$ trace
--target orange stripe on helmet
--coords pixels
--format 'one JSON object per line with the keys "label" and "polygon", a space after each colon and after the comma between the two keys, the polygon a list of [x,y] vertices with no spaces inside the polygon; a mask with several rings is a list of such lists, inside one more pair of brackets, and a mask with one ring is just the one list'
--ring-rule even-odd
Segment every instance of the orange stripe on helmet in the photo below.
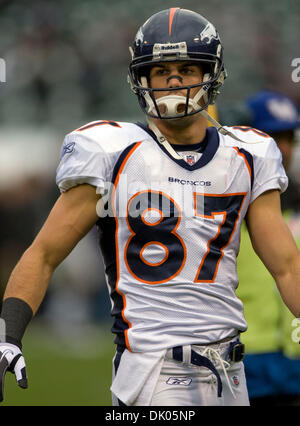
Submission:
{"label": "orange stripe on helmet", "polygon": [[169,23],[169,34],[171,37],[172,28],[173,20],[176,12],[179,8],[177,7],[175,8],[170,8]]}

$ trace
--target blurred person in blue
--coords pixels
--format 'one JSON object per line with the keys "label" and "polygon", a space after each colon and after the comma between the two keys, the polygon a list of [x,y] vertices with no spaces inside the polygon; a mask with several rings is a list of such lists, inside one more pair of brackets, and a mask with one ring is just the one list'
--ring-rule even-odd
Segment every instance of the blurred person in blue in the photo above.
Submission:
{"label": "blurred person in blue", "polygon": [[[280,405],[300,405],[300,347],[297,341],[297,332],[298,320],[294,318],[282,301],[273,279],[260,260],[253,252],[246,226],[243,226],[241,237],[241,247],[238,259],[238,271],[240,283],[237,293],[244,303],[244,312],[248,325],[248,331],[242,336],[248,352],[245,357],[245,369],[250,402],[251,406]],[[296,143],[296,131],[300,125],[298,108],[289,97],[277,92],[267,91],[261,91],[252,96],[245,102],[251,119],[247,124],[268,134],[276,141],[282,155],[282,162],[289,178],[289,185],[286,191],[281,194],[281,203],[283,215],[291,230],[299,247],[300,245],[300,187],[290,171]]]}

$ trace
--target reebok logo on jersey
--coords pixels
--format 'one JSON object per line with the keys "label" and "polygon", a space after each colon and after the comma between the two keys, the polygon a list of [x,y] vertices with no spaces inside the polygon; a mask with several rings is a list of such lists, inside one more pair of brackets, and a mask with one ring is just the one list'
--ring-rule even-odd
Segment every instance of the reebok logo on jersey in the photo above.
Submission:
{"label": "reebok logo on jersey", "polygon": [[191,384],[192,380],[191,378],[185,377],[169,377],[169,378],[166,382],[166,384],[172,385],[183,386],[188,386]]}
{"label": "reebok logo on jersey", "polygon": [[73,152],[74,151],[75,143],[76,142],[71,142],[63,146],[62,150],[61,159],[65,154],[69,154]]}
{"label": "reebok logo on jersey", "polygon": [[190,180],[180,179],[172,177],[168,177],[168,181],[174,183],[178,183],[182,185],[202,186],[211,186],[211,181],[198,180],[194,181]]}

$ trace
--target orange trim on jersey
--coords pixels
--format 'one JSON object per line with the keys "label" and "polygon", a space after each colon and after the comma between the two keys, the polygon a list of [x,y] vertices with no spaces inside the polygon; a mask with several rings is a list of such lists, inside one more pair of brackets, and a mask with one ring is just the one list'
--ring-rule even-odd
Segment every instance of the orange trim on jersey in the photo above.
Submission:
{"label": "orange trim on jersey", "polygon": [[[147,226],[155,226],[157,225],[163,220],[164,216],[162,211],[156,208],[151,207],[149,208],[144,210],[143,214],[141,215],[141,219],[143,223]],[[160,213],[160,218],[159,218],[154,222],[148,222],[144,217],[146,213],[146,212],[150,211],[152,210],[156,211]]]}
{"label": "orange trim on jersey", "polygon": [[[127,209],[127,215],[126,219],[128,227],[132,234],[129,238],[126,244],[124,252],[124,260],[126,265],[129,272],[135,279],[139,281],[150,285],[154,285],[164,283],[169,281],[175,277],[180,273],[182,269],[185,264],[187,254],[186,253],[186,248],[183,240],[180,235],[176,233],[176,231],[180,223],[182,214],[181,210],[176,202],[168,195],[161,191],[152,190],[150,191],[154,193],[161,194],[173,202],[176,207],[180,213],[177,223],[173,230],[170,232],[173,234],[179,239],[182,245],[184,252],[184,257],[181,265],[179,269],[170,277],[166,279],[158,281],[154,281],[150,282],[142,279],[134,274],[129,265],[127,261],[127,250],[130,243],[132,239],[136,234],[132,229],[129,223],[128,219],[129,205],[132,199],[142,193],[150,192],[147,190],[143,190],[132,196],[128,202]],[[167,258],[163,260],[165,261],[167,259]]]}
{"label": "orange trim on jersey", "polygon": [[99,120],[101,121],[97,121],[97,122],[84,125],[75,130],[76,131],[81,131],[92,128],[93,127],[101,125],[112,125],[110,126],[121,128],[121,127],[117,122],[106,120]]}
{"label": "orange trim on jersey", "polygon": [[[214,194],[200,193],[194,192],[194,202],[195,216],[202,217],[210,219],[214,219],[216,215],[222,214],[224,215],[222,223],[219,226],[216,235],[208,241],[207,246],[207,250],[199,266],[195,277],[194,282],[201,283],[213,283],[217,274],[220,262],[224,255],[224,250],[230,243],[233,235],[235,231],[240,214],[247,192],[238,193],[218,194]],[[225,211],[215,212],[211,212],[211,215],[203,215],[197,213],[197,195],[208,197],[208,196],[215,197],[225,197],[239,195],[243,195],[244,197],[241,203],[240,208],[238,212],[232,232],[228,241],[222,248],[220,248],[221,255],[217,263],[214,274],[212,280],[195,280],[199,275],[205,260],[210,251],[210,246],[211,242],[215,240],[219,236],[221,229],[224,224],[226,220],[227,212]]]}
{"label": "orange trim on jersey", "polygon": [[[167,247],[163,244],[161,242],[155,241],[151,241],[147,243],[146,243],[141,250],[139,256],[142,261],[146,264],[153,267],[159,266],[164,263],[167,259],[169,255],[169,251]],[[165,254],[164,258],[160,261],[155,263],[151,263],[146,260],[143,255],[143,251],[150,245],[160,245],[165,250]]]}
{"label": "orange trim on jersey", "polygon": [[249,173],[250,177],[250,182],[252,179],[252,171],[247,159],[245,155],[241,152],[240,152],[238,147],[233,147],[233,149],[235,149],[239,156],[243,157],[244,160],[247,168],[248,168]]}
{"label": "orange trim on jersey", "polygon": [[172,27],[174,18],[176,11],[180,8],[176,7],[178,8],[170,8],[169,23],[169,34],[171,37]]}
{"label": "orange trim on jersey", "polygon": [[232,126],[233,129],[242,130],[240,131],[247,132],[251,131],[258,135],[266,138],[270,138],[270,135],[258,129],[252,127],[246,126]]}
{"label": "orange trim on jersey", "polygon": [[112,208],[114,215],[116,223],[115,237],[116,257],[116,268],[117,272],[116,289],[117,293],[122,297],[123,302],[122,319],[127,323],[129,328],[124,331],[126,346],[129,351],[132,351],[129,344],[128,335],[128,330],[132,326],[130,322],[126,319],[124,313],[126,306],[126,298],[124,294],[119,291],[118,287],[120,275],[119,266],[119,261],[118,236],[118,232],[119,224],[114,202],[115,198],[116,189],[122,172],[128,160],[135,150],[140,146],[141,142],[137,142],[128,153],[124,159],[120,167],[116,177],[112,192],[111,203]]}

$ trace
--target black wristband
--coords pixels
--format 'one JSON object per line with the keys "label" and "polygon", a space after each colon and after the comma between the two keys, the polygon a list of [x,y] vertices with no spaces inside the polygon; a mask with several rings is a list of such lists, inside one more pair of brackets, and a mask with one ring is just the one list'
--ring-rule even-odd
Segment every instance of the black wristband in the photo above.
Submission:
{"label": "black wristband", "polygon": [[22,347],[21,342],[27,326],[33,316],[33,312],[30,306],[23,300],[18,298],[11,297],[4,300],[2,304],[1,318],[5,321],[5,334],[6,342],[15,344],[21,348]]}

